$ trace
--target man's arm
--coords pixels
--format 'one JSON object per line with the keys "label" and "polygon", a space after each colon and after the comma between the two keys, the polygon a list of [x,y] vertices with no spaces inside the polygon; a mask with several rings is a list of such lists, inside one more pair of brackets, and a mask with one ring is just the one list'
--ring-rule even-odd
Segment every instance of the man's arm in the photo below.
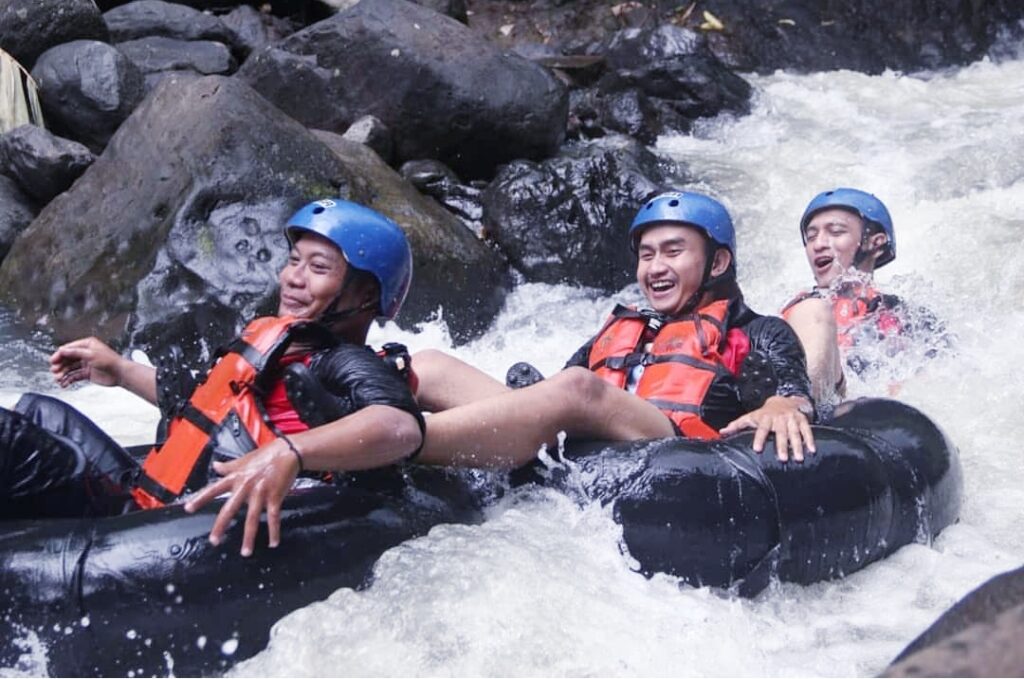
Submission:
{"label": "man's arm", "polygon": [[760,453],[769,434],[774,433],[778,459],[788,461],[790,448],[795,461],[802,461],[804,446],[813,454],[816,450],[810,423],[814,410],[803,350],[793,330],[782,319],[774,317],[760,317],[751,321],[745,328],[751,342],[751,351],[760,351],[766,356],[776,375],[778,384],[775,395],[768,398],[763,406],[738,418],[721,430],[723,436],[748,428],[756,429],[753,445],[754,450]]}
{"label": "man's arm", "polygon": [[156,374],[153,368],[121,356],[102,341],[94,337],[88,337],[70,342],[59,347],[50,357],[50,371],[60,386],[65,388],[76,382],[86,380],[102,386],[120,386],[155,405],[157,401]]}
{"label": "man's arm", "polygon": [[301,471],[347,471],[373,468],[399,462],[418,449],[422,442],[422,434],[418,422],[410,413],[390,406],[372,405],[333,422],[299,433],[279,438],[231,462],[214,464],[214,470],[222,477],[201,490],[186,503],[185,510],[192,513],[225,492],[230,492],[231,496],[219,512],[209,537],[212,544],[219,544],[235,515],[244,504],[248,504],[241,553],[245,557],[252,554],[261,515],[266,511],[270,548],[280,543],[280,514],[283,501]]}
{"label": "man's arm", "polygon": [[408,458],[419,450],[423,439],[423,418],[407,384],[393,368],[363,347],[342,345],[312,358],[310,369],[324,389],[345,404],[346,415],[305,432],[281,437],[231,462],[214,464],[214,470],[222,476],[192,497],[185,505],[186,511],[193,512],[226,491],[232,495],[220,510],[210,534],[210,541],[218,545],[234,516],[244,503],[248,505],[241,553],[246,557],[252,553],[261,515],[266,511],[271,548],[280,542],[280,512],[283,501],[301,471],[355,471],[389,465]]}

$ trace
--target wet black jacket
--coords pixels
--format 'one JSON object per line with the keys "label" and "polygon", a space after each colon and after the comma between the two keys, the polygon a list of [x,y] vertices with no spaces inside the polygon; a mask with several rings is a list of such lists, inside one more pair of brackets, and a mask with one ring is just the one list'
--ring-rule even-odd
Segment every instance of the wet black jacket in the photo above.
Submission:
{"label": "wet black jacket", "polygon": [[[740,297],[730,303],[726,319],[726,330],[736,328],[742,330],[750,340],[750,353],[737,376],[717,376],[710,387],[703,403],[701,417],[709,426],[719,429],[738,417],[759,407],[767,397],[774,395],[786,396],[799,395],[811,401],[805,354],[797,336],[785,321],[777,317],[757,314],[744,304]],[[564,367],[588,366],[588,359],[595,336],[575,352]]]}

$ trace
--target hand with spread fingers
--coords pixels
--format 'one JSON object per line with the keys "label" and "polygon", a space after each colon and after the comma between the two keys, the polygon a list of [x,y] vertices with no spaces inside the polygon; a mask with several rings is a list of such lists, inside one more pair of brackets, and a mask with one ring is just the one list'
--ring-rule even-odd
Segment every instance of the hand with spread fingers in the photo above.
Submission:
{"label": "hand with spread fingers", "polygon": [[766,400],[763,406],[734,420],[719,432],[724,436],[735,433],[744,429],[756,429],[752,446],[755,452],[761,453],[769,434],[774,433],[777,456],[780,461],[785,462],[789,460],[789,452],[792,448],[792,457],[797,462],[804,461],[804,447],[813,455],[816,451],[813,434],[807,415],[801,410],[801,406],[808,407],[808,401],[798,396],[772,396]]}
{"label": "hand with spread fingers", "polygon": [[210,543],[219,545],[232,520],[244,503],[247,507],[241,551],[242,556],[250,556],[253,552],[261,516],[266,511],[269,536],[269,547],[276,548],[280,541],[280,518],[282,504],[300,471],[300,457],[297,449],[293,449],[282,439],[277,439],[240,458],[226,463],[214,462],[214,470],[222,476],[188,499],[184,509],[191,514],[224,493],[231,494],[219,512],[209,535]]}
{"label": "hand with spread fingers", "polygon": [[62,345],[50,357],[50,371],[59,385],[65,388],[76,382],[87,380],[102,386],[119,386],[121,382],[121,373],[122,363],[125,359],[103,342],[95,337],[88,337]]}

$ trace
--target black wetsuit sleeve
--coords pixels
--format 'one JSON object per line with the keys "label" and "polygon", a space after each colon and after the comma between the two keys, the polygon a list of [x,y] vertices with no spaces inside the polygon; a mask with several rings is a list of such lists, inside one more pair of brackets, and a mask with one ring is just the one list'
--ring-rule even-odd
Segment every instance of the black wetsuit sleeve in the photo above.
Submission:
{"label": "black wetsuit sleeve", "polygon": [[563,369],[576,366],[589,367],[589,355],[594,341],[597,337],[592,337],[572,355],[566,363]]}
{"label": "black wetsuit sleeve", "polygon": [[425,422],[421,411],[407,383],[395,369],[366,347],[349,344],[341,344],[333,348],[317,353],[310,362],[310,370],[324,389],[348,406],[345,410],[352,413],[371,405],[383,405],[393,407],[409,413],[416,419],[421,431],[425,431]]}
{"label": "black wetsuit sleeve", "polygon": [[772,316],[757,316],[744,327],[751,344],[751,352],[760,351],[767,359],[774,371],[778,383],[775,394],[781,396],[801,396],[812,402],[810,385],[804,351],[796,334],[786,322],[780,318]]}

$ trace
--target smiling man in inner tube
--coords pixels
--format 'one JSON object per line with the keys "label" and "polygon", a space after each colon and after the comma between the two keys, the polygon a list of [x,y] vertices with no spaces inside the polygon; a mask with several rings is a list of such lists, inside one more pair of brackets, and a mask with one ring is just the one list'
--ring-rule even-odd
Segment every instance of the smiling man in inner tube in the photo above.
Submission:
{"label": "smiling man in inner tube", "polygon": [[435,350],[419,352],[414,358],[419,378],[418,402],[429,414],[425,441],[418,462],[472,466],[516,467],[531,461],[543,445],[554,446],[561,431],[569,436],[616,441],[677,436],[712,439],[748,428],[756,429],[752,447],[761,453],[768,435],[774,435],[779,459],[803,461],[804,450],[815,451],[810,421],[814,413],[803,350],[791,328],[780,318],[759,316],[746,306],[735,278],[736,239],[732,220],[721,202],[695,192],[669,192],[657,196],[642,205],[627,234],[628,244],[637,255],[636,277],[651,309],[617,307],[599,332],[575,353],[561,373],[514,390],[453,357]]}
{"label": "smiling man in inner tube", "polygon": [[157,370],[125,358],[94,337],[61,345],[50,359],[52,373],[62,388],[83,380],[106,386],[121,386],[159,406],[169,424],[164,438],[140,464],[82,414],[55,398],[27,393],[11,412],[0,408],[0,518],[103,516],[173,504],[194,492],[185,508],[192,512],[225,492],[232,493],[215,520],[209,539],[219,542],[235,514],[247,504],[242,554],[251,555],[261,515],[267,513],[270,547],[279,544],[281,503],[300,474],[326,481],[322,473],[373,468],[399,462],[417,451],[422,441],[423,418],[411,392],[408,359],[403,347],[388,344],[382,353],[364,347],[369,326],[376,317],[394,318],[406,297],[412,274],[412,253],[401,227],[373,210],[339,199],[311,202],[290,218],[284,231],[291,250],[280,276],[279,315],[253,320],[236,340],[224,348],[200,383],[181,377],[185,368],[175,360]]}
{"label": "smiling man in inner tube", "polygon": [[[892,356],[902,350],[907,340],[928,338],[932,346],[927,355],[935,355],[941,347],[951,344],[942,324],[928,309],[919,308],[912,310],[897,296],[880,292],[874,285],[874,272],[896,259],[896,244],[893,220],[885,204],[873,194],[858,189],[838,188],[820,193],[809,202],[800,221],[800,230],[808,262],[814,277],[814,287],[797,295],[783,307],[781,314],[794,328],[805,349],[814,399],[826,410],[846,394],[844,364],[856,373],[862,373],[873,364],[855,349],[874,345]],[[890,391],[898,390],[898,385],[891,385]]]}

